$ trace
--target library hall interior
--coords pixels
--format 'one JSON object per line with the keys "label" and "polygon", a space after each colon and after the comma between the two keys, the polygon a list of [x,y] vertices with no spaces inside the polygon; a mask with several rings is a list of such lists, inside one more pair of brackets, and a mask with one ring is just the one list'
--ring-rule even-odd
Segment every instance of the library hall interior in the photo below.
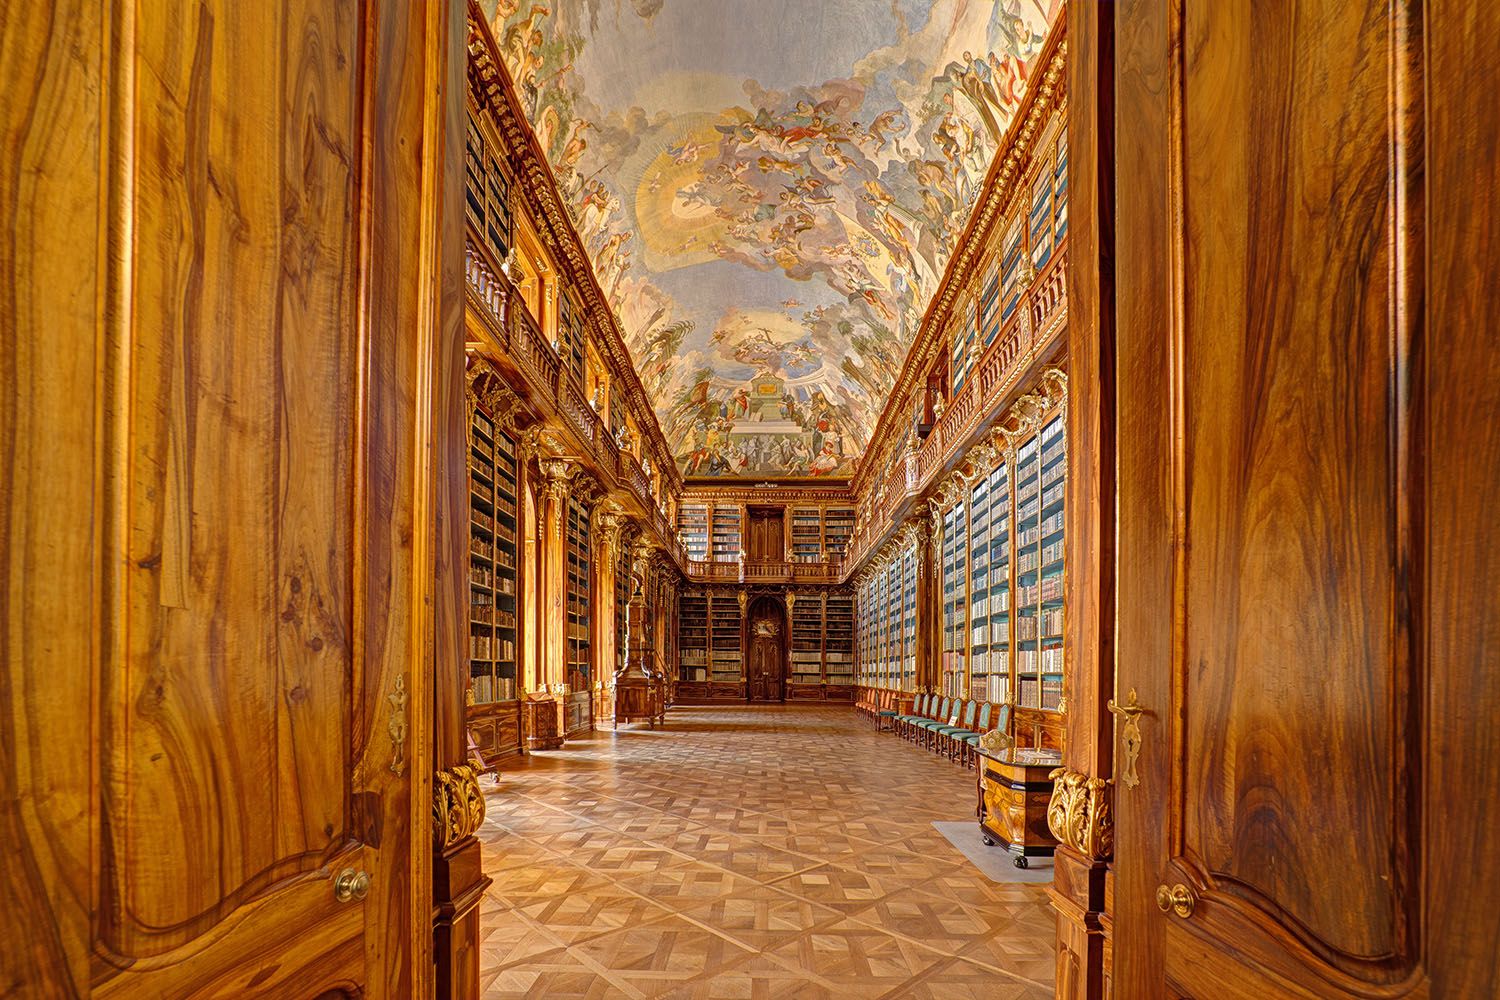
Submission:
{"label": "library hall interior", "polygon": [[1500,3],[1454,0],[32,0],[0,5],[0,642],[0,999],[20,1000],[1492,1000],[1500,981],[1500,524],[1484,510],[1500,486]]}

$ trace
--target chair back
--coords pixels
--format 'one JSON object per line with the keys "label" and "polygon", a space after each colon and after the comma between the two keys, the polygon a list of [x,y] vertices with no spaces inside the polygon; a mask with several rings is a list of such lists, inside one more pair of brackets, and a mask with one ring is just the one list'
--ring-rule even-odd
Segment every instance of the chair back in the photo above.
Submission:
{"label": "chair back", "polygon": [[992,712],[992,703],[986,702],[982,704],[979,712],[978,723],[975,731],[983,733],[988,731]]}
{"label": "chair back", "polygon": [[975,722],[977,710],[977,702],[971,700],[967,704],[963,720],[963,728],[972,731]]}
{"label": "chair back", "polygon": [[1012,714],[1012,705],[1009,703],[1004,703],[999,707],[998,716],[993,728],[1009,736]]}
{"label": "chair back", "polygon": [[946,721],[950,716],[953,704],[953,698],[944,698],[941,705],[941,709],[936,718],[942,721]]}
{"label": "chair back", "polygon": [[918,695],[914,710],[914,714],[919,715],[925,714],[926,709],[930,696],[924,693]]}

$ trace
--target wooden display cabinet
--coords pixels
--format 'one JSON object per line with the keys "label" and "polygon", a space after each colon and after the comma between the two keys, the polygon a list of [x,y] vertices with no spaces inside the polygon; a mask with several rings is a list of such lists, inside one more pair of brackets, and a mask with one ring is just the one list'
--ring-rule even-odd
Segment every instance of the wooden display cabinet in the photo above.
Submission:
{"label": "wooden display cabinet", "polygon": [[1061,756],[1050,752],[1015,748],[991,749],[981,745],[977,771],[979,827],[985,845],[1003,847],[1013,855],[1016,867],[1027,868],[1032,857],[1052,857],[1057,841],[1048,828],[1047,811],[1053,789],[1052,771],[1061,766]]}

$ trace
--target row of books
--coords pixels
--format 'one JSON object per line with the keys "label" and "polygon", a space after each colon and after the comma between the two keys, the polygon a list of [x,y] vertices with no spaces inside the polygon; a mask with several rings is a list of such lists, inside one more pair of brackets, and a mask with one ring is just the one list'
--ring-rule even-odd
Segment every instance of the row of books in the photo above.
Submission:
{"label": "row of books", "polygon": [[470,659],[483,661],[498,660],[513,660],[515,656],[515,643],[513,639],[493,638],[484,634],[471,634],[469,643]]}
{"label": "row of books", "polygon": [[498,701],[508,701],[515,700],[517,696],[517,687],[515,679],[511,677],[483,675],[472,677],[471,688],[475,702],[483,704]]}

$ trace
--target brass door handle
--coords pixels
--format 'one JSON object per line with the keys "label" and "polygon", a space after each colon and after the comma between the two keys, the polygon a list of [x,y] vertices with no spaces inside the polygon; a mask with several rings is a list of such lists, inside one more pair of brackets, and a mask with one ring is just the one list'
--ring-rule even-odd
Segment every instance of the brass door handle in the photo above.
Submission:
{"label": "brass door handle", "polygon": [[345,868],[336,875],[333,885],[335,898],[340,902],[361,901],[368,895],[371,877],[367,872],[356,870],[352,868]]}
{"label": "brass door handle", "polygon": [[1132,688],[1127,702],[1122,705],[1111,699],[1107,704],[1108,710],[1123,721],[1122,734],[1124,754],[1124,765],[1120,778],[1127,787],[1134,788],[1139,784],[1139,777],[1136,771],[1136,764],[1143,740],[1140,726],[1139,717],[1146,709],[1139,704],[1136,690]]}
{"label": "brass door handle", "polygon": [[1191,917],[1195,906],[1196,898],[1192,890],[1182,883],[1169,887],[1164,883],[1156,889],[1156,904],[1163,913],[1174,913],[1181,918]]}

